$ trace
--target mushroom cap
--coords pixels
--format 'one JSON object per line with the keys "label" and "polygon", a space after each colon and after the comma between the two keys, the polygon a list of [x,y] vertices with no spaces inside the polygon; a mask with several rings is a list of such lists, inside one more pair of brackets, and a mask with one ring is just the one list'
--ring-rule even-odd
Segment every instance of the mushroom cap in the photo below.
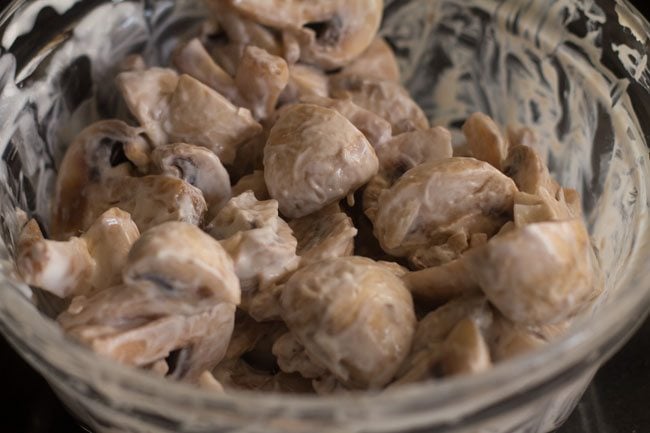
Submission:
{"label": "mushroom cap", "polygon": [[167,222],[144,232],[140,238],[133,246],[129,254],[123,275],[126,284],[134,284],[140,281],[152,281],[175,295],[185,299],[216,303],[221,302],[239,304],[241,295],[239,282],[231,259],[219,243],[194,225],[180,222]]}
{"label": "mushroom cap", "polygon": [[375,149],[380,163],[380,171],[386,173],[395,178],[399,177],[406,171],[422,163],[444,159],[451,158],[453,154],[451,133],[445,128],[440,126],[426,129],[409,131],[394,136],[384,144]]}
{"label": "mushroom cap", "polygon": [[54,199],[52,205],[52,213],[50,233],[53,239],[64,240],[87,230],[99,215],[111,207],[99,202],[94,191],[110,180],[131,175],[134,169],[124,157],[125,148],[129,146],[137,147],[145,145],[139,129],[131,127],[119,120],[103,120],[89,126],[79,133],[67,150],[59,168]]}
{"label": "mushroom cap", "polygon": [[290,221],[289,224],[298,242],[297,252],[303,263],[312,263],[328,258],[347,256],[353,255],[354,249],[354,241],[357,231],[352,222],[351,218],[339,209],[337,204],[333,204],[322,210],[301,218]]}
{"label": "mushroom cap", "polygon": [[386,80],[379,80],[350,75],[343,75],[330,78],[330,96],[336,99],[349,99],[357,105],[376,114],[385,119],[391,124],[394,135],[414,129],[429,129],[429,122],[425,114],[411,97],[406,89],[397,82]]}
{"label": "mushroom cap", "polygon": [[537,223],[518,228],[491,240],[484,246],[466,252],[466,267],[493,305],[507,318],[516,323],[531,325],[541,325],[557,323],[575,315],[586,303],[594,298],[598,292],[596,269],[588,234],[583,222],[579,219]]}
{"label": "mushroom cap", "polygon": [[307,215],[346,196],[368,181],[377,172],[378,162],[374,150],[363,134],[344,117],[334,110],[307,104],[298,104],[287,108],[271,130],[264,152],[265,179],[270,195],[279,202],[280,211],[288,217],[297,218]]}
{"label": "mushroom cap", "polygon": [[532,147],[521,145],[515,145],[510,148],[508,152],[507,157],[503,163],[503,172],[508,176],[512,178],[520,191],[527,193],[540,195],[543,188],[550,194],[554,196],[559,192],[560,186],[550,175],[548,169],[539,155]]}
{"label": "mushroom cap", "polygon": [[159,173],[169,176],[180,178],[201,191],[208,206],[210,216],[214,215],[231,197],[231,188],[229,175],[219,159],[215,154],[206,148],[184,143],[175,143],[156,147],[152,153],[151,158],[154,166]]}
{"label": "mushroom cap", "polygon": [[347,64],[366,50],[373,40],[379,28],[383,11],[383,0],[345,0],[304,2],[300,0],[229,0],[230,5],[240,13],[260,23],[273,28],[289,30],[293,32],[300,45],[301,58],[304,62],[314,64],[325,69],[333,69]]}
{"label": "mushroom cap", "polygon": [[361,389],[382,387],[388,383],[409,351],[415,325],[415,315],[411,296],[401,280],[387,268],[369,259],[360,257],[330,258],[299,269],[289,278],[281,294],[280,300],[283,319],[291,331],[305,348],[308,356],[314,363],[325,367],[347,386]]}
{"label": "mushroom cap", "polygon": [[341,70],[340,75],[355,75],[380,80],[388,80],[398,82],[400,81],[400,70],[394,52],[384,38],[380,36],[376,36],[368,47],[362,54],[347,65]]}
{"label": "mushroom cap", "polygon": [[455,157],[421,164],[406,172],[392,187],[381,194],[378,201],[378,209],[374,221],[374,233],[387,253],[398,256],[407,256],[415,254],[420,250],[447,243],[450,237],[460,232],[467,237],[474,233],[485,233],[492,236],[512,215],[513,199],[516,187],[512,181],[487,163],[471,158]]}

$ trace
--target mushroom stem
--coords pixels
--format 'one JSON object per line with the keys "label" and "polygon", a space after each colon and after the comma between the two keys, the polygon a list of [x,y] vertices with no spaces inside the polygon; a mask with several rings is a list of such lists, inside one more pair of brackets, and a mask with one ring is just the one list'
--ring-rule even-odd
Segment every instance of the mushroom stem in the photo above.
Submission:
{"label": "mushroom stem", "polygon": [[462,257],[445,264],[416,271],[405,274],[402,278],[407,287],[416,298],[433,303],[442,303],[463,295],[478,292],[480,289],[465,267]]}

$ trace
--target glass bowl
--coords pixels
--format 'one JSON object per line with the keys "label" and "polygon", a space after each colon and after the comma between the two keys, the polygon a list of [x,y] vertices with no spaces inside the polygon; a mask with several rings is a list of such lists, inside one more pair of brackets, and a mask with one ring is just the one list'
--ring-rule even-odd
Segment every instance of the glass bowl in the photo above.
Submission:
{"label": "glass bowl", "polygon": [[434,123],[457,129],[471,112],[481,110],[505,125],[529,125],[541,139],[540,149],[558,180],[582,192],[584,212],[604,269],[607,290],[591,310],[575,321],[569,333],[539,351],[503,363],[482,374],[407,386],[381,393],[314,397],[238,392],[222,396],[131,369],[98,356],[64,336],[52,319],[60,304],[17,280],[13,265],[14,243],[17,231],[16,208],[24,209],[47,227],[51,193],[66,143],[85,125],[98,118],[125,115],[112,80],[118,63],[126,54],[141,52],[151,64],[165,64],[176,38],[198,27],[203,8],[198,1],[16,0],[0,16],[0,230],[0,330],[21,355],[42,374],[65,403],[85,423],[97,432],[392,432],[543,433],[555,429],[567,418],[600,365],[628,339],[646,315],[650,301],[649,233],[648,222],[650,168],[647,145],[650,133],[649,25],[627,1],[543,0],[386,0],[382,33],[397,52],[404,82]]}

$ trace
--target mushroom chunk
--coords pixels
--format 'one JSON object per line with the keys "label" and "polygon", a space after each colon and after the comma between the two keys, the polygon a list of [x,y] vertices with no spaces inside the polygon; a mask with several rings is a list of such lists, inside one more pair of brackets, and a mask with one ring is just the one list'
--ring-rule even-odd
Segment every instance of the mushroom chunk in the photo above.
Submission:
{"label": "mushroom chunk", "polygon": [[596,263],[585,226],[580,219],[536,223],[517,228],[488,242],[485,246],[467,252],[466,266],[492,304],[507,318],[514,322],[529,325],[541,325],[557,323],[573,316],[599,293],[600,287]]}
{"label": "mushroom chunk", "polygon": [[222,384],[226,391],[231,390],[250,390],[271,392],[294,393],[314,393],[310,381],[297,374],[289,374],[282,372],[273,374],[255,369],[242,359],[226,361],[213,370],[216,379]]}
{"label": "mushroom chunk", "polygon": [[[455,299],[427,314],[417,325],[409,355],[399,369],[396,375],[397,380],[394,384],[400,384],[409,383],[441,375],[445,375],[446,371],[441,371],[441,363],[444,354],[448,350],[445,346],[457,339],[452,338],[450,343],[446,343],[455,327],[462,321],[466,319],[472,320],[479,329],[489,329],[492,322],[492,314],[485,297],[480,294]],[[453,370],[452,365],[448,361],[446,368]]]}
{"label": "mushroom chunk", "polygon": [[271,130],[264,152],[265,179],[270,195],[279,202],[280,211],[288,217],[297,218],[310,214],[346,196],[368,181],[377,172],[378,162],[374,150],[363,134],[344,117],[334,110],[307,104],[297,104],[285,110]]}
{"label": "mushroom chunk", "polygon": [[481,292],[479,286],[469,274],[465,266],[463,256],[447,263],[437,266],[430,267],[416,271],[407,273],[402,277],[406,285],[417,300],[433,303],[438,303],[445,302],[457,297],[473,293]]}
{"label": "mushroom chunk", "polygon": [[347,256],[352,255],[354,248],[354,238],[358,232],[351,220],[345,213],[340,211],[338,204],[334,204],[315,213],[289,222],[294,235],[298,241],[297,254],[301,257],[302,263],[312,263],[328,258]]}
{"label": "mushroom chunk", "polygon": [[289,73],[289,82],[280,97],[279,102],[283,104],[296,102],[305,97],[310,96],[327,97],[329,93],[329,78],[319,69],[308,65],[298,64],[290,66]]}
{"label": "mushroom chunk", "polygon": [[92,124],[79,133],[69,147],[60,166],[53,204],[53,210],[50,231],[53,238],[59,240],[65,240],[71,236],[78,235],[89,227],[99,215],[111,207],[97,199],[98,192],[110,180],[122,178],[134,173],[133,167],[127,155],[135,149],[141,149],[147,146],[140,129],[133,128],[118,120],[104,120]]}
{"label": "mushroom chunk", "polygon": [[289,82],[289,70],[286,61],[280,57],[274,56],[260,48],[252,46],[245,47],[235,78],[235,83],[244,106],[248,107],[256,119],[265,119],[273,113],[282,92]]}
{"label": "mushroom chunk", "polygon": [[[26,282],[63,298],[73,295],[80,295],[107,288],[120,283],[122,269],[126,262],[127,255],[132,245],[139,238],[139,231],[129,214],[115,207],[102,214],[81,237],[73,237],[64,242],[42,239],[31,242],[28,247],[20,248],[16,266]],[[38,226],[33,220],[23,230],[37,230]]]}
{"label": "mushroom chunk", "polygon": [[531,147],[522,145],[518,145],[510,148],[506,159],[503,165],[503,172],[513,179],[519,190],[526,193],[539,195],[542,188],[552,195],[556,195],[561,188],[558,184],[550,175],[548,169],[536,151]]}
{"label": "mushroom chunk", "polygon": [[419,106],[412,100],[407,90],[398,83],[392,81],[371,79],[358,76],[334,76],[330,81],[330,96],[336,99],[349,99],[357,105],[376,114],[385,119],[391,124],[394,134],[398,134],[415,129],[429,129],[429,122],[426,116]]}
{"label": "mushroom chunk", "polygon": [[303,377],[309,379],[316,379],[328,375],[328,371],[324,368],[316,365],[311,360],[305,351],[305,348],[291,332],[287,332],[275,341],[272,348],[273,354],[277,357],[278,365],[283,372],[290,373],[298,373]]}
{"label": "mushroom chunk", "polygon": [[208,215],[215,215],[231,197],[231,187],[228,173],[217,156],[212,152],[202,147],[181,143],[158,146],[152,153],[151,158],[156,171],[165,175],[180,178],[201,191],[208,207]]}
{"label": "mushroom chunk", "polygon": [[341,70],[340,75],[355,75],[378,80],[388,80],[398,82],[400,81],[400,73],[396,58],[391,48],[385,40],[380,36],[376,36],[368,48],[359,56]]}
{"label": "mushroom chunk", "polygon": [[325,69],[332,69],[340,67],[350,62],[366,50],[373,40],[379,28],[383,10],[383,0],[345,0],[305,2],[301,0],[270,1],[266,0],[229,0],[230,4],[242,14],[269,27],[291,31],[300,45],[301,61],[313,64]]}
{"label": "mushroom chunk", "polygon": [[240,289],[232,262],[219,243],[193,225],[177,222],[168,222],[145,232],[130,250],[123,274],[124,285],[109,288],[89,298],[75,298],[68,310],[59,317],[59,322],[65,330],[97,351],[126,364],[144,366],[166,358],[174,351],[180,351],[171,372],[173,376],[190,380],[196,379],[202,372],[215,366],[224,356],[233,329],[235,306],[240,300]]}
{"label": "mushroom chunk", "polygon": [[159,145],[168,142],[186,142],[205,147],[214,152],[226,164],[231,163],[235,156],[237,146],[261,131],[261,126],[254,119],[247,109],[236,107],[222,95],[189,75],[176,75],[173,71],[154,68],[144,71],[122,72],[116,79],[129,108],[146,130],[154,144]]}
{"label": "mushroom chunk", "polygon": [[247,191],[252,191],[254,194],[256,199],[262,201],[270,200],[270,198],[264,177],[264,172],[260,170],[255,170],[253,173],[242,177],[232,188],[232,196],[238,196]]}
{"label": "mushroom chunk", "polygon": [[463,126],[463,132],[466,138],[468,147],[472,155],[478,159],[487,162],[499,170],[502,168],[502,163],[506,156],[507,150],[507,142],[496,123],[488,116],[482,113],[474,113],[468,118]]}
{"label": "mushroom chunk", "polygon": [[278,205],[276,200],[258,201],[252,192],[248,191],[230,200],[209,225],[207,230],[214,238],[218,239],[234,261],[235,269],[245,296],[243,309],[247,310],[249,298],[266,289],[275,282],[298,267],[299,259],[296,254],[297,243],[288,224],[278,216]]}
{"label": "mushroom chunk", "polygon": [[461,374],[470,374],[484,371],[491,367],[492,363],[488,346],[477,323],[472,318],[465,318],[459,321],[445,340],[441,349],[441,358],[439,362],[439,370],[445,376],[449,376]]}
{"label": "mushroom chunk", "polygon": [[392,132],[391,126],[386,120],[371,112],[358,106],[349,100],[337,100],[324,97],[312,96],[308,96],[301,99],[302,103],[317,105],[335,110],[341,114],[351,122],[356,128],[360,130],[372,145],[376,149],[391,138]]}
{"label": "mushroom chunk", "polygon": [[415,325],[415,315],[410,294],[400,279],[385,267],[369,259],[360,257],[330,258],[299,269],[290,277],[281,293],[280,300],[282,317],[290,330],[304,347],[307,355],[315,364],[326,367],[344,386],[355,389],[377,389],[388,383],[407,354],[410,347]]}
{"label": "mushroom chunk", "polygon": [[516,187],[512,181],[487,163],[470,158],[455,157],[422,164],[406,172],[393,187],[379,195],[376,215],[374,221],[374,233],[387,253],[397,256],[406,256],[418,267],[438,266],[445,255],[438,254],[434,249],[442,246],[452,251],[444,260],[448,261],[461,253],[468,245],[468,239],[475,233],[484,233],[490,236],[496,233],[502,225],[510,219]]}

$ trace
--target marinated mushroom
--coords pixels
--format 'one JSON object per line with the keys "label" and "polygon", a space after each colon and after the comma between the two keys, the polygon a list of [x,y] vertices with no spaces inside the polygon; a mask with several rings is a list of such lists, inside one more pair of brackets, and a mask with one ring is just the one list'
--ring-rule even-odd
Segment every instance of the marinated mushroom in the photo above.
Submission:
{"label": "marinated mushroom", "polygon": [[249,110],[235,106],[222,95],[189,75],[177,75],[174,71],[153,68],[145,71],[124,72],[117,76],[118,85],[131,111],[145,129],[153,142],[158,145],[170,142],[185,142],[205,147],[215,153],[223,163],[228,164],[234,160],[237,146],[261,131],[261,125],[254,120]]}
{"label": "marinated mushroom", "polygon": [[308,65],[300,64],[295,64],[289,67],[289,81],[279,99],[279,103],[282,104],[297,102],[302,98],[310,96],[327,97],[329,93],[329,78],[324,72],[317,68]]}
{"label": "marinated mushroom", "polygon": [[415,129],[429,129],[429,122],[423,111],[411,98],[406,89],[394,81],[382,80],[376,80],[359,76],[334,76],[330,81],[330,96],[336,99],[349,99],[357,105],[376,114],[390,122],[394,134],[398,134]]}
{"label": "marinated mushroom", "polygon": [[400,73],[396,58],[389,44],[380,36],[376,36],[368,48],[362,54],[347,65],[343,67],[339,74],[342,75],[355,75],[373,79],[382,80],[400,81]]}
{"label": "marinated mushroom", "polygon": [[297,374],[289,374],[282,372],[274,374],[268,372],[257,370],[241,359],[224,362],[214,369],[214,377],[222,384],[226,391],[231,390],[251,390],[272,392],[293,393],[313,393],[313,389],[311,385],[310,381]]}
{"label": "marinated mushroom", "polygon": [[255,170],[254,172],[239,179],[239,180],[232,188],[232,196],[238,196],[248,191],[252,191],[254,194],[256,199],[262,201],[270,200],[270,196],[267,189],[264,177],[264,172],[261,170]]}
{"label": "marinated mushroom", "polygon": [[279,202],[280,211],[288,217],[297,218],[310,214],[348,195],[366,182],[377,172],[378,162],[374,150],[363,134],[344,117],[334,110],[307,104],[298,104],[287,108],[271,130],[264,152],[264,175],[270,195]]}
{"label": "marinated mushroom", "polygon": [[514,322],[529,325],[555,324],[573,316],[600,292],[598,270],[584,223],[578,219],[569,220],[536,223],[517,228],[488,242],[485,246],[469,251],[465,263],[468,270],[491,302],[505,317]]}
{"label": "marinated mushroom", "polygon": [[374,232],[386,252],[396,256],[407,256],[419,267],[437,266],[443,256],[431,248],[443,246],[451,252],[445,259],[452,259],[463,251],[471,234],[476,233],[495,234],[511,217],[516,186],[512,181],[487,163],[470,158],[455,157],[422,164],[406,172],[394,185],[379,196],[376,216],[374,220]]}
{"label": "marinated mushroom", "polygon": [[347,256],[353,255],[354,249],[354,238],[357,234],[357,230],[348,216],[340,210],[338,204],[333,204],[310,215],[290,221],[289,225],[298,242],[297,253],[301,258],[302,263],[312,263],[328,258]]}
{"label": "marinated mushroom", "polygon": [[443,264],[407,273],[402,277],[407,287],[416,299],[430,303],[438,303],[445,302],[457,297],[480,292],[480,288],[477,283],[468,272],[465,266],[463,256]]}
{"label": "marinated mushroom", "polygon": [[300,46],[300,59],[306,63],[314,64],[324,69],[333,69],[347,64],[366,50],[373,40],[379,28],[383,10],[383,0],[345,0],[304,2],[300,0],[277,1],[255,0],[229,0],[230,5],[242,14],[266,26],[292,32]]}
{"label": "marinated mushroom", "polygon": [[95,350],[123,363],[142,366],[164,359],[176,352],[170,371],[173,376],[194,381],[202,372],[215,366],[225,355],[234,323],[235,307],[240,301],[240,289],[232,261],[219,243],[193,225],[177,222],[169,222],[158,226],[144,233],[130,251],[123,272],[124,284],[106,289],[89,298],[75,298],[67,311],[58,318],[59,323],[69,333]]}
{"label": "marinated mushroom", "polygon": [[389,382],[408,353],[415,326],[415,315],[410,294],[400,279],[385,267],[367,258],[354,257],[328,259],[305,266],[294,273],[285,284],[280,297],[282,317],[292,333],[303,346],[309,359],[330,371],[344,386],[354,389],[376,389],[385,385]]}
{"label": "marinated mushroom", "polygon": [[17,268],[26,282],[63,298],[73,295],[87,294],[119,284],[121,280],[121,273],[131,246],[139,238],[139,231],[129,214],[114,207],[102,214],[81,237],[73,237],[66,241],[54,241],[41,238],[37,241],[35,235],[41,231],[34,220],[30,221],[23,230],[32,233],[32,241],[28,243],[23,242],[18,252]]}
{"label": "marinated mushroom", "polygon": [[482,113],[473,113],[466,121],[463,126],[463,132],[466,138],[468,148],[472,156],[480,160],[487,162],[499,170],[502,170],[502,164],[508,151],[507,142],[496,123],[488,116]]}
{"label": "marinated mushroom", "polygon": [[228,173],[217,156],[206,148],[183,143],[178,143],[158,146],[151,154],[151,159],[157,173],[181,179],[200,190],[208,207],[208,215],[213,216],[222,208],[231,197],[230,179]]}

